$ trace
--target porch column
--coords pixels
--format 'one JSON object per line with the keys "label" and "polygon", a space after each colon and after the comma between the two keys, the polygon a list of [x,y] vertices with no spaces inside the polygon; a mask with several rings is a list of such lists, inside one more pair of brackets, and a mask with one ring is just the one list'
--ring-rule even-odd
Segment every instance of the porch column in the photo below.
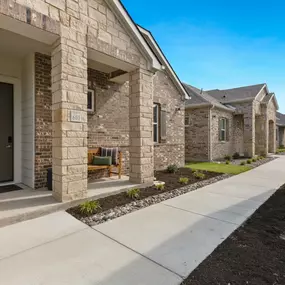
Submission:
{"label": "porch column", "polygon": [[61,37],[54,45],[52,55],[52,107],[53,131],[52,154],[53,184],[53,195],[59,201],[65,201],[83,198],[87,196],[87,49],[85,45],[81,45]]}
{"label": "porch column", "polygon": [[130,90],[129,103],[130,143],[130,181],[137,183],[145,183],[152,182],[154,178],[153,129],[153,87],[152,78],[153,74],[145,70],[138,69],[130,73]]}

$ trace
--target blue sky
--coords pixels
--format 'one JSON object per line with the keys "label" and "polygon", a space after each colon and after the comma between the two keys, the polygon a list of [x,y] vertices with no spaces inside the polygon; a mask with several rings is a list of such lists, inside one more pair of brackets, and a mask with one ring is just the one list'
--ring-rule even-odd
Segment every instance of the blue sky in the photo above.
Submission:
{"label": "blue sky", "polygon": [[159,0],[121,0],[135,21],[151,31],[181,80],[204,90],[217,88],[222,89],[262,83],[267,83],[271,92],[275,92],[280,106],[280,111],[285,113],[285,19],[284,15],[285,5],[282,0],[268,1],[245,0],[235,1],[223,1],[215,0],[193,1],[187,0],[177,1],[175,6],[175,1]]}

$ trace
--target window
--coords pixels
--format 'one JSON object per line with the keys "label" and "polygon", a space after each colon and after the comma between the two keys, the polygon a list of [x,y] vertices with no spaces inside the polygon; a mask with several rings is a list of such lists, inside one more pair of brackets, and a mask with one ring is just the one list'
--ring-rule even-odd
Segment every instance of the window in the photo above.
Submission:
{"label": "window", "polygon": [[227,141],[229,140],[228,135],[228,129],[229,125],[228,123],[228,119],[224,118],[221,118],[219,122],[219,140],[222,141]]}
{"label": "window", "polygon": [[94,112],[95,110],[95,105],[94,90],[88,90],[87,97],[87,110],[90,112]]}
{"label": "window", "polygon": [[159,104],[154,103],[153,108],[153,138],[154,142],[158,143],[159,141]]}

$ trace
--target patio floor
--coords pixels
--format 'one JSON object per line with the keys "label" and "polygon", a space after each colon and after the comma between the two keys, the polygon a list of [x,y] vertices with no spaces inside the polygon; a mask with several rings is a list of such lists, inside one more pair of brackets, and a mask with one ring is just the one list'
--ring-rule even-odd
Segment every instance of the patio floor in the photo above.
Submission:
{"label": "patio floor", "polygon": [[[36,190],[28,188],[24,185],[18,184],[24,189],[22,190],[10,192],[0,194],[0,227],[6,226],[18,222],[42,216],[56,211],[63,210],[78,204],[82,201],[74,201],[62,203],[56,201],[53,197],[51,191],[45,190]],[[95,182],[88,184],[88,198],[100,198],[121,192],[134,187],[140,187],[141,185],[131,183],[128,176],[123,176],[121,180],[116,176],[108,178],[99,179]]]}

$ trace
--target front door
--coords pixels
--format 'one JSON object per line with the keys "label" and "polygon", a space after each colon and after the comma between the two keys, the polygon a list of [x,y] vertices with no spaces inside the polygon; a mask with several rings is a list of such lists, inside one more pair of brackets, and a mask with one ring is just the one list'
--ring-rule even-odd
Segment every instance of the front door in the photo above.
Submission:
{"label": "front door", "polygon": [[13,181],[13,84],[1,83],[0,81],[0,182]]}

